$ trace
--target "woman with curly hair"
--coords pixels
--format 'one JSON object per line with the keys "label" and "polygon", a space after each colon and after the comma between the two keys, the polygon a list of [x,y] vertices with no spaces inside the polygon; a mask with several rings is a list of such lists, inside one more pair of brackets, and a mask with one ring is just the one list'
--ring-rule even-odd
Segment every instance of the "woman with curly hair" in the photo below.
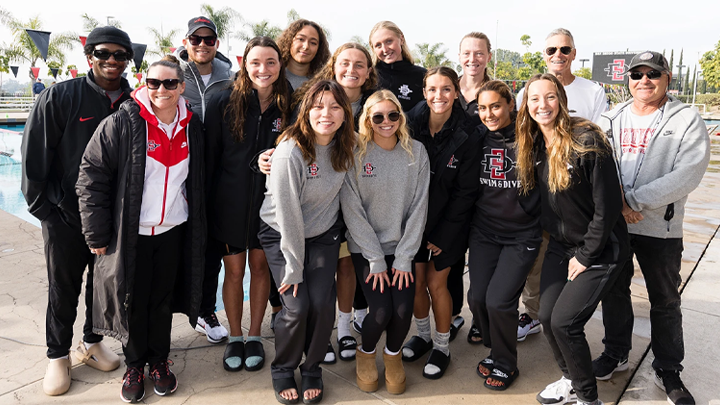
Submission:
{"label": "woman with curly hair", "polygon": [[259,237],[280,294],[282,309],[277,315],[275,329],[275,357],[271,369],[276,399],[281,403],[296,403],[299,397],[294,375],[305,353],[305,360],[300,369],[302,377],[302,395],[304,403],[318,403],[323,395],[322,370],[319,366],[324,357],[335,319],[335,275],[341,235],[344,226],[340,212],[339,194],[346,172],[352,165],[352,151],[355,141],[350,104],[342,87],[333,81],[319,81],[309,90],[301,105],[298,120],[278,138],[277,148],[272,157],[273,169],[267,177],[265,198],[260,212],[261,220]]}
{"label": "woman with curly hair", "polygon": [[[255,37],[247,44],[239,73],[232,87],[214,95],[206,108],[207,152],[206,162],[209,191],[208,195],[209,235],[222,249],[225,272],[222,295],[230,329],[229,341],[223,356],[223,367],[229,371],[240,371],[244,366],[247,371],[257,371],[263,366],[265,355],[261,340],[261,326],[267,303],[270,283],[270,275],[266,259],[257,237],[260,221],[259,212],[264,196],[264,176],[253,169],[255,158],[259,152],[273,146],[287,122],[289,107],[289,87],[285,78],[279,50],[274,41],[267,37]],[[248,337],[243,337],[242,322],[244,294],[242,285],[247,261],[251,275],[249,299],[251,317]]]}
{"label": "woman with curly hair", "polygon": [[569,117],[567,98],[563,85],[551,74],[534,75],[528,82],[517,117],[517,168],[522,193],[526,194],[537,187],[541,197],[541,224],[551,237],[544,259],[541,278],[540,318],[544,332],[563,375],[560,380],[550,384],[536,396],[541,404],[565,403],[577,400],[578,404],[602,404],[598,397],[596,379],[593,372],[591,353],[583,330],[600,301],[612,287],[629,255],[629,241],[626,224],[622,215],[622,195],[616,168],[610,146],[600,128],[588,120]]}
{"label": "woman with curly hair", "polygon": [[286,76],[294,89],[298,89],[303,83],[314,76],[322,67],[330,56],[328,40],[321,26],[315,22],[304,19],[300,19],[291,23],[276,40],[282,56],[282,62],[286,72]]}

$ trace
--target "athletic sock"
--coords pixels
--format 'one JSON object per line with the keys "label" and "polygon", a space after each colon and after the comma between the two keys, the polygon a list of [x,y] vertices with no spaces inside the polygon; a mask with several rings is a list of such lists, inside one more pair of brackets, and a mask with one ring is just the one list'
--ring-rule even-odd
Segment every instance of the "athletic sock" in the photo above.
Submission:
{"label": "athletic sock", "polygon": [[[449,349],[449,344],[450,332],[444,333],[439,333],[436,329],[433,341],[433,349],[441,352],[447,356],[450,354]],[[424,373],[431,375],[439,373],[441,371],[440,368],[433,364],[426,364],[424,368]]]}
{"label": "athletic sock", "polygon": [[[245,366],[248,367],[254,367],[261,363],[264,359],[260,356],[250,356],[252,357],[248,357],[245,361]],[[248,336],[245,343],[254,341],[261,342],[261,337],[259,336]]]}
{"label": "athletic sock", "polygon": [[350,329],[350,325],[352,314],[343,312],[338,310],[337,333],[337,337],[339,341],[344,337],[351,336]]}
{"label": "athletic sock", "polygon": [[355,320],[358,324],[358,325],[362,326],[364,320],[368,312],[367,308],[363,308],[365,309],[356,309],[355,312]]}
{"label": "athletic sock", "polygon": [[[431,333],[430,320],[429,316],[421,319],[415,318],[416,327],[418,332],[418,336],[426,342],[431,342]],[[414,351],[407,347],[402,347],[403,356],[408,357],[414,357],[415,355]]]}
{"label": "athletic sock", "polygon": [[[233,356],[226,359],[225,358],[225,363],[230,367],[234,369],[240,367],[242,364],[243,360],[242,358],[237,356]],[[229,336],[228,341],[228,343],[240,342],[244,342],[244,336],[240,335],[242,336]]]}
{"label": "athletic sock", "polygon": [[376,350],[368,351],[363,350],[362,346],[360,346],[360,351],[366,354],[373,354],[377,351]]}

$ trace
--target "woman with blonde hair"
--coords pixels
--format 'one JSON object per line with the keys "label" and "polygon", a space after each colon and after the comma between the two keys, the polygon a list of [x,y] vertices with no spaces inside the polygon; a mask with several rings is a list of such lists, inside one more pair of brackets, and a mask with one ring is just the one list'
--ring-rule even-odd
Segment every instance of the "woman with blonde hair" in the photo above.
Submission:
{"label": "woman with blonde hair", "polygon": [[356,270],[361,277],[361,286],[369,304],[370,311],[364,321],[362,331],[362,346],[357,348],[356,360],[357,383],[362,391],[372,392],[378,389],[378,373],[376,363],[376,346],[383,332],[387,333],[384,355],[386,388],[392,394],[401,394],[405,389],[405,375],[400,352],[411,323],[415,291],[412,260],[420,245],[426,218],[430,174],[427,154],[421,143],[411,139],[399,101],[389,90],[380,90],[367,99],[359,122],[360,134],[355,154],[355,168],[347,172],[341,193],[341,204],[344,218],[348,228],[348,247]]}
{"label": "woman with blonde hair", "polygon": [[373,51],[373,58],[379,79],[379,87],[393,92],[401,103],[404,111],[409,111],[416,105],[423,100],[423,79],[427,69],[414,64],[413,58],[403,33],[397,25],[390,21],[379,21],[371,30],[369,37],[370,47]]}
{"label": "woman with blonde hair", "polygon": [[622,195],[616,168],[610,146],[600,128],[588,120],[570,117],[567,106],[567,97],[562,84],[553,74],[534,75],[528,82],[517,117],[517,168],[522,193],[526,194],[537,187],[541,197],[541,224],[550,236],[541,275],[540,321],[562,375],[561,379],[549,385],[536,396],[541,404],[563,403],[577,400],[578,404],[602,405],[598,397],[596,379],[593,372],[591,355],[583,329],[601,300],[612,287],[629,255],[627,226],[622,215]]}
{"label": "woman with blonde hair", "polygon": [[477,96],[481,87],[486,83],[491,80],[487,71],[487,66],[492,57],[490,40],[483,32],[470,32],[461,39],[458,56],[462,72],[460,79],[461,96],[458,100],[465,111],[472,116],[476,116],[478,112]]}

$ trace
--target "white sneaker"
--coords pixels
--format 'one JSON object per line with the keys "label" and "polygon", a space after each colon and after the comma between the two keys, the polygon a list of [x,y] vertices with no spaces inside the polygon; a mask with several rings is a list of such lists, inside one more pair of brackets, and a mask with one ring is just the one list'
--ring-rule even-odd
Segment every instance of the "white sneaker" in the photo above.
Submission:
{"label": "white sneaker", "polygon": [[563,404],[577,401],[577,396],[572,386],[571,380],[568,379],[563,376],[561,379],[546,386],[544,390],[537,394],[536,400],[542,404],[562,405]]}
{"label": "white sneaker", "polygon": [[208,341],[211,343],[215,344],[219,343],[228,337],[228,330],[219,322],[215,313],[213,313],[205,317],[198,317],[198,318],[195,330],[201,333],[205,333]]}
{"label": "white sneaker", "polygon": [[529,334],[535,334],[540,332],[542,327],[539,320],[533,319],[526,313],[520,314],[517,332],[517,341],[520,342],[524,341]]}

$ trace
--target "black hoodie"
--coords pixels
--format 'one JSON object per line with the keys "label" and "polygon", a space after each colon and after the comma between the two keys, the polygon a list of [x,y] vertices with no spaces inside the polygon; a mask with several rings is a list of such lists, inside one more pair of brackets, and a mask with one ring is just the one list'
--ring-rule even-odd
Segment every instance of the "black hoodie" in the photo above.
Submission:
{"label": "black hoodie", "polygon": [[375,66],[379,81],[379,88],[389,90],[396,95],[400,102],[404,112],[406,113],[416,106],[419,102],[424,100],[423,89],[423,80],[427,70],[421,66],[415,65],[405,60],[401,60],[390,64],[378,61]]}

